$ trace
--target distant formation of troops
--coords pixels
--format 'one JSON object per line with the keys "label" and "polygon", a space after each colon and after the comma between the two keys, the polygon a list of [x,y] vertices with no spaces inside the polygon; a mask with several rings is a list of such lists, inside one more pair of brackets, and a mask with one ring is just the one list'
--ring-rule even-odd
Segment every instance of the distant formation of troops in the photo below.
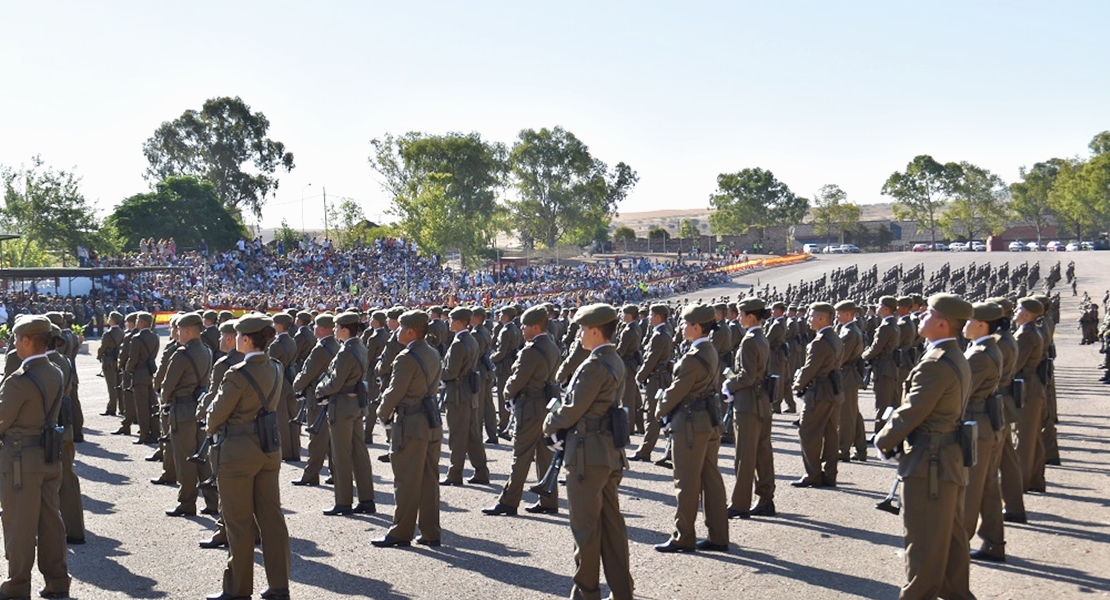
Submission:
{"label": "distant formation of troops", "polygon": [[[486,516],[517,516],[531,470],[546,483],[562,464],[575,552],[572,598],[600,598],[600,564],[614,598],[632,598],[634,588],[618,488],[629,461],[648,461],[673,469],[676,502],[673,532],[654,549],[664,552],[730,551],[728,520],[776,516],[771,415],[796,412],[803,471],[792,487],[836,488],[839,462],[867,461],[869,445],[898,462],[908,577],[902,598],[968,597],[968,560],[1005,561],[1004,522],[1026,522],[1022,494],[1046,490],[1045,465],[1058,464],[1053,335],[1059,318],[1058,263],[1042,281],[1038,265],[987,265],[952,270],[946,265],[926,279],[922,268],[860,271],[853,266],[783,291],[765,287],[733,302],[577,307],[525,306],[430,308],[342,309],[334,313],[291,310],[275,314],[199,311],[171,317],[169,341],[162,347],[150,313],[112,314],[97,354],[110,397],[104,414],[123,417],[118,433],[159,448],[148,459],[163,468],[152,483],[177,487],[173,517],[209,514],[218,517],[216,530],[200,547],[229,549],[220,600],[251,597],[255,543],[261,541],[270,600],[289,598],[290,539],[279,501],[281,464],[306,461],[295,486],[317,486],[326,462],[335,498],[327,516],[377,512],[368,445],[377,427],[387,436],[396,507],[391,528],[373,546],[441,545],[440,488],[491,483],[485,446],[509,438],[514,453],[509,477]],[[0,486],[9,569],[0,597],[28,597],[36,544],[49,598],[68,595],[64,545],[84,542],[79,483],[73,472],[74,444],[83,438],[74,359],[79,342],[62,313],[19,318],[0,393],[0,426],[6,455]],[[558,514],[558,486],[541,484],[528,514]],[[716,463],[720,445],[734,444],[734,480],[729,490]],[[875,413],[860,411],[859,390],[874,389]],[[445,433],[450,460],[445,474],[439,468]],[[708,534],[699,540],[695,525],[701,509]],[[826,298],[878,298],[872,305]],[[1039,282],[1047,295],[1029,295]]]}

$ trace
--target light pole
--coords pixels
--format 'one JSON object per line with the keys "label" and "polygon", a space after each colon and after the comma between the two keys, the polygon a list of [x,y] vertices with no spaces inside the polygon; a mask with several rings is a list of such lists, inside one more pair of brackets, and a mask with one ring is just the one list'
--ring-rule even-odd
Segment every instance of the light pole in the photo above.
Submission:
{"label": "light pole", "polygon": [[304,191],[313,184],[309,183],[302,188],[301,208],[302,210],[302,238],[306,237],[305,236],[305,231],[304,210]]}

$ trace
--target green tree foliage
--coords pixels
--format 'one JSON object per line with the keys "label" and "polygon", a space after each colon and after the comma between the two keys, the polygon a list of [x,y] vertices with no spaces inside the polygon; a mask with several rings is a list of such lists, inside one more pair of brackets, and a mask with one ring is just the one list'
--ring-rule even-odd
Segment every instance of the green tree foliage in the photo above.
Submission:
{"label": "green tree foliage", "polygon": [[287,220],[283,218],[281,222],[281,226],[274,232],[274,236],[275,240],[281,243],[285,251],[288,252],[293,249],[299,247],[303,237],[300,232],[295,231],[288,225]]}
{"label": "green tree foliage", "polygon": [[1102,153],[1085,162],[1077,160],[1064,162],[1061,166],[1048,197],[1048,202],[1061,226],[1073,232],[1078,240],[1083,240],[1085,235],[1090,236],[1100,231],[1110,223],[1110,153]]}
{"label": "green tree foliage", "polygon": [[370,233],[373,228],[366,219],[361,205],[353,199],[347,198],[342,198],[337,206],[333,204],[328,210],[330,219],[335,228],[330,235],[338,248],[345,249],[350,249],[361,245],[365,245],[373,239]]}
{"label": "green tree foliage", "polygon": [[809,199],[797,196],[783,183],[776,179],[771,172],[760,168],[748,168],[735,173],[718,174],[718,189],[710,198],[710,205],[715,211],[709,216],[712,232],[718,235],[737,235],[745,233],[753,227],[759,229],[761,238],[766,227],[777,225],[795,225],[802,222],[809,210]]}
{"label": "green tree foliage", "polygon": [[918,155],[907,166],[905,172],[896,172],[891,175],[883,186],[882,193],[895,199],[894,212],[897,219],[915,221],[920,228],[930,231],[930,240],[935,244],[940,217],[944,210],[953,182],[953,173],[957,166],[953,163],[943,165],[928,155]]}
{"label": "green tree foliage", "polygon": [[628,250],[628,242],[636,240],[636,235],[634,230],[627,226],[620,226],[615,229],[612,235],[613,240],[617,242],[623,242],[626,253]]}
{"label": "green tree foliage", "polygon": [[56,262],[50,255],[57,257],[63,266],[76,265],[78,246],[110,253],[119,247],[112,228],[103,230],[91,206],[80,191],[80,179],[72,172],[57,170],[47,166],[39,156],[34,156],[29,167],[15,169],[0,167],[4,188],[4,205],[0,212],[0,219],[5,230],[22,235],[24,241],[16,243],[8,242],[17,251],[6,264],[18,267],[39,266]]}
{"label": "green tree foliage", "polygon": [[1103,131],[1096,135],[1089,144],[1089,148],[1092,154],[1096,156],[1101,154],[1110,153],[1110,131]]}
{"label": "green tree foliage", "polygon": [[881,224],[877,224],[870,226],[863,223],[858,223],[845,233],[846,238],[863,249],[871,251],[888,251],[889,245],[894,239],[894,235],[890,228]]}
{"label": "green tree foliage", "polygon": [[1011,184],[1010,189],[1011,198],[1010,207],[1014,214],[1035,228],[1039,244],[1042,240],[1043,230],[1051,223],[1052,211],[1048,201],[1049,195],[1060,169],[1066,163],[1063,159],[1055,158],[1050,160],[1034,164],[1031,169],[1019,168],[1022,181]]}
{"label": "green tree foliage", "polygon": [[969,163],[965,161],[948,168],[951,176],[950,199],[940,219],[941,228],[948,235],[954,238],[963,238],[969,241],[981,239],[982,236],[1001,233],[1005,228],[1010,212],[1007,201],[1008,189],[1002,179],[988,170]]}
{"label": "green tree foliage", "polygon": [[247,235],[246,229],[221,202],[212,183],[193,176],[167,178],[155,185],[155,191],[132,196],[124,200],[106,220],[118,230],[126,249],[137,249],[139,240],[149,237],[160,238],[174,238],[179,251],[199,248],[203,239],[211,250],[220,251],[232,247],[239,238]]}
{"label": "green tree foliage", "polygon": [[221,202],[236,215],[246,210],[260,218],[267,197],[278,189],[279,180],[273,175],[280,169],[290,172],[295,167],[292,153],[286,152],[284,144],[266,137],[270,124],[262,112],[253,112],[240,98],[221,97],[207,100],[199,112],[189,109],[173,121],[164,122],[143,145],[143,151],[150,165],[143,176],[150,182],[160,182],[172,176],[193,176],[211,181]]}
{"label": "green tree foliage", "polygon": [[836,235],[841,244],[845,243],[845,232],[857,224],[862,212],[858,205],[847,202],[847,194],[835,184],[823,185],[814,199],[814,205],[811,212],[815,231],[818,235]]}
{"label": "green tree foliage", "polygon": [[670,233],[665,229],[657,226],[653,226],[648,233],[648,239],[655,240],[667,240],[671,238]]}
{"label": "green tree foliage", "polygon": [[605,163],[591,155],[587,146],[571,133],[560,127],[521,130],[508,157],[519,198],[509,203],[513,211],[514,225],[526,247],[540,241],[550,248],[562,240],[580,244],[587,243],[607,234],[610,218],[615,214],[617,205],[627,196],[638,181],[638,175],[625,162],[618,163],[611,171]]}
{"label": "green tree foliage", "polygon": [[423,251],[438,253],[451,249],[458,250],[465,264],[469,264],[494,240],[501,223],[496,217],[498,212],[497,197],[507,174],[507,150],[503,144],[483,141],[478,133],[435,135],[411,132],[396,138],[388,134],[371,142],[375,152],[369,159],[372,168],[384,178],[380,185],[392,196],[393,204],[389,212],[400,217],[399,229],[418,243]]}
{"label": "green tree foliage", "polygon": [[692,219],[683,219],[680,224],[678,237],[684,239],[696,239],[700,237],[700,231]]}

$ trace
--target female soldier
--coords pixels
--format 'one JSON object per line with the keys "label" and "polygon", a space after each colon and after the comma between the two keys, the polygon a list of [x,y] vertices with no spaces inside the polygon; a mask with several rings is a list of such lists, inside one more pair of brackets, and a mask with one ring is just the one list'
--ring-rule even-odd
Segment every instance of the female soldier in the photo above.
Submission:
{"label": "female soldier", "polygon": [[[747,519],[751,516],[774,516],[774,469],[771,443],[772,399],[768,394],[766,382],[770,348],[762,330],[762,323],[770,315],[762,299],[748,298],[739,304],[741,325],[747,330],[741,342],[736,362],[736,373],[727,380],[723,388],[728,405],[734,412],[735,444],[735,468],[736,478],[727,517]],[[755,506],[751,505],[753,482],[758,482],[756,489],[759,500]]]}
{"label": "female soldier", "polygon": [[[718,352],[710,342],[709,333],[717,327],[714,308],[702,305],[692,305],[684,310],[682,316],[684,322],[683,337],[691,347],[676,363],[672,385],[665,390],[655,418],[670,421],[677,503],[675,521],[675,531],[667,542],[654,546],[658,552],[690,552],[695,550],[728,551],[729,536],[724,484],[716,463],[721,438],[720,419],[716,413],[717,393],[715,382],[718,375]],[[699,500],[704,493],[705,518],[709,533],[708,539],[697,542],[695,528]]]}
{"label": "female soldier", "polygon": [[[331,516],[358,513],[374,514],[376,510],[371,466],[366,446],[362,420],[363,414],[369,403],[368,391],[361,388],[369,362],[367,349],[359,338],[362,327],[358,313],[346,312],[335,316],[335,337],[342,344],[314,392],[319,402],[327,402],[332,458],[331,468],[334,481],[335,506],[322,514]],[[359,505],[353,506],[352,473],[359,497]]]}
{"label": "female soldier", "polygon": [[208,411],[207,420],[207,436],[218,434],[222,440],[219,456],[217,480],[220,493],[220,512],[226,526],[229,549],[229,559],[224,575],[222,593],[207,596],[209,600],[231,600],[250,597],[253,590],[253,557],[256,523],[261,534],[264,563],[269,588],[261,596],[269,600],[289,600],[288,585],[291,559],[288,532],[280,504],[279,471],[281,464],[280,442],[276,436],[276,421],[272,428],[260,427],[267,420],[262,413],[275,413],[280,400],[283,373],[280,365],[269,359],[265,350],[276,333],[270,316],[251,313],[240,318],[235,325],[237,349],[245,355],[243,361],[228,370]]}

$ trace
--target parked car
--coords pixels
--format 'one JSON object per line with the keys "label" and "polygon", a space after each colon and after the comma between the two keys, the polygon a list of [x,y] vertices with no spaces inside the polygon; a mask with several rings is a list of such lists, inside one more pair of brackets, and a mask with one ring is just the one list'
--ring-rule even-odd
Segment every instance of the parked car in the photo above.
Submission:
{"label": "parked car", "polygon": [[853,244],[842,244],[840,247],[842,253],[861,253],[861,249],[857,246]]}
{"label": "parked car", "polygon": [[970,249],[974,252],[984,252],[988,249],[985,243],[977,241],[970,242]]}
{"label": "parked car", "polygon": [[822,249],[822,253],[827,254],[839,254],[844,253],[841,246],[837,245],[829,245]]}
{"label": "parked car", "polygon": [[802,249],[803,253],[814,254],[819,253],[820,249],[818,244],[807,243],[803,245]]}
{"label": "parked car", "polygon": [[1049,242],[1045,245],[1045,249],[1051,252],[1062,251],[1066,246],[1061,242],[1053,240]]}
{"label": "parked car", "polygon": [[1095,243],[1083,241],[1080,245],[1081,250],[1090,250],[1092,251],[1096,249]]}
{"label": "parked car", "polygon": [[1008,245],[1009,251],[1014,252],[1018,252],[1027,251],[1028,247],[1023,243],[1019,240],[1015,240]]}
{"label": "parked car", "polygon": [[934,248],[935,251],[949,251],[949,245],[945,243],[941,242],[936,242]]}
{"label": "parked car", "polygon": [[954,242],[949,245],[948,249],[951,251],[960,252],[969,250],[969,246],[967,243],[959,242]]}
{"label": "parked car", "polygon": [[924,243],[918,243],[913,246],[912,251],[915,252],[926,252],[931,251],[932,248],[930,244]]}
{"label": "parked car", "polygon": [[1045,246],[1040,244],[1036,241],[1032,241],[1026,244],[1028,250],[1033,251],[1045,251]]}
{"label": "parked car", "polygon": [[1075,242],[1070,242],[1065,246],[1065,250],[1069,252],[1080,251],[1081,247],[1079,243]]}

